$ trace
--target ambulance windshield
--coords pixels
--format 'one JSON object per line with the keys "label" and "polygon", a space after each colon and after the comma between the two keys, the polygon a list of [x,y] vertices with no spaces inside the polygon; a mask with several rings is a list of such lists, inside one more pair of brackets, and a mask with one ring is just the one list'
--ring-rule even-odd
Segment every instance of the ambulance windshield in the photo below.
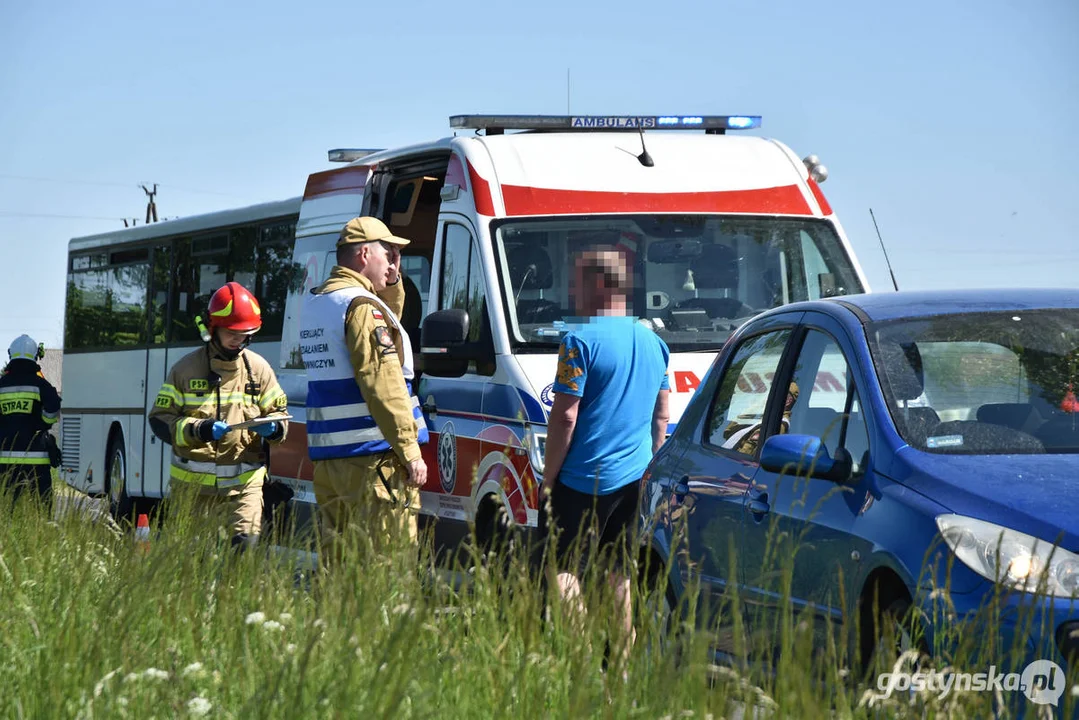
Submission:
{"label": "ambulance windshield", "polygon": [[549,352],[578,312],[574,299],[575,268],[582,252],[595,249],[620,251],[630,269],[629,314],[647,322],[673,351],[717,350],[739,325],[757,313],[790,302],[863,292],[856,272],[831,223],[819,219],[717,215],[651,215],[593,216],[504,220],[493,228],[511,336],[519,350]]}

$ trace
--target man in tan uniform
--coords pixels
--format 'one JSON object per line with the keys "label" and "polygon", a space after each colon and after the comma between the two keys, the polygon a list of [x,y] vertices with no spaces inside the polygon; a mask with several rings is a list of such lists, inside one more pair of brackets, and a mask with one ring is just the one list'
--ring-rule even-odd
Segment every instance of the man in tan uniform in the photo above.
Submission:
{"label": "man in tan uniform", "polygon": [[286,414],[287,400],[268,361],[245,347],[261,326],[260,308],[254,296],[237,282],[229,282],[215,293],[209,302],[210,328],[206,345],[181,358],[173,367],[159,392],[148,420],[154,434],[173,447],[170,475],[170,495],[175,502],[191,504],[197,512],[226,517],[234,547],[244,548],[256,544],[260,533],[263,508],[263,486],[267,473],[264,439],[273,445],[284,441],[288,421],[268,419],[265,423],[234,430],[229,426],[262,417]]}
{"label": "man in tan uniform", "polygon": [[397,316],[405,300],[399,286],[400,249],[410,241],[394,236],[382,222],[372,217],[360,217],[347,222],[337,243],[337,263],[326,282],[306,296],[301,312],[301,348],[308,375],[307,426],[309,455],[314,465],[314,488],[326,534],[323,552],[329,562],[340,560],[342,535],[350,531],[366,537],[377,547],[388,537],[415,541],[418,489],[426,483],[427,469],[419,445],[428,441],[428,432],[411,385],[414,378],[411,343]]}

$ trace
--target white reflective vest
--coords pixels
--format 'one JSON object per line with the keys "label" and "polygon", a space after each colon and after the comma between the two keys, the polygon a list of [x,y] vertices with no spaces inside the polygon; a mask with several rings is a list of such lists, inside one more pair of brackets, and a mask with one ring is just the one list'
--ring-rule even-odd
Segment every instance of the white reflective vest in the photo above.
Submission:
{"label": "white reflective vest", "polygon": [[[389,307],[374,294],[360,287],[350,286],[332,292],[308,295],[303,306],[300,334],[300,346],[308,378],[306,413],[309,458],[313,461],[376,454],[390,451],[391,447],[370,412],[355,379],[344,331],[346,312],[355,298],[362,297],[376,304],[381,310],[386,321],[398,331],[403,349],[402,367],[407,391],[411,397],[411,384],[415,377],[410,339]],[[421,444],[428,440],[428,432],[419,407],[418,398],[412,397],[412,408]]]}

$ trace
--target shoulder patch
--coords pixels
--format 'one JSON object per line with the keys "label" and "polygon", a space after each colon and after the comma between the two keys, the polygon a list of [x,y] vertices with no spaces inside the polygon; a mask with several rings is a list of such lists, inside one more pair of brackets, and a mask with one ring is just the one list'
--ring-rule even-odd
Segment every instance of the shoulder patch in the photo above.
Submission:
{"label": "shoulder patch", "polygon": [[384,348],[395,348],[394,343],[386,326],[380,326],[375,328],[374,335],[375,340],[378,345]]}
{"label": "shoulder patch", "polygon": [[207,379],[201,378],[190,379],[189,385],[189,389],[193,391],[205,391],[209,389],[209,383]]}
{"label": "shoulder patch", "polygon": [[376,308],[372,308],[371,313],[373,318],[380,320],[384,319],[382,312]]}

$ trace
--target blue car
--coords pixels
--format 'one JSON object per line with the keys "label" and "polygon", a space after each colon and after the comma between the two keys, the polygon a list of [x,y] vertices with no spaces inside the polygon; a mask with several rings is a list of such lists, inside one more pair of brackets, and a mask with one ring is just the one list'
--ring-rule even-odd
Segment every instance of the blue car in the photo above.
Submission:
{"label": "blue car", "polygon": [[[742,637],[777,644],[780,614],[811,612],[821,633],[853,619],[862,639],[851,655],[866,660],[877,648],[881,616],[905,628],[911,616],[920,619],[926,649],[944,650],[974,633],[983,652],[1011,653],[1012,660],[1047,659],[1065,669],[1079,650],[1079,560],[1079,292],[1072,290],[996,290],[867,294],[786,305],[752,318],[734,333],[716,359],[677,426],[641,480],[641,516],[647,564],[668,580],[665,601],[677,609],[691,586],[715,609],[730,592],[739,598]],[[736,622],[729,612],[699,619],[709,624],[717,654],[734,653]],[[993,597],[998,599],[999,621],[986,619]],[[786,589],[779,567],[789,560]]]}

